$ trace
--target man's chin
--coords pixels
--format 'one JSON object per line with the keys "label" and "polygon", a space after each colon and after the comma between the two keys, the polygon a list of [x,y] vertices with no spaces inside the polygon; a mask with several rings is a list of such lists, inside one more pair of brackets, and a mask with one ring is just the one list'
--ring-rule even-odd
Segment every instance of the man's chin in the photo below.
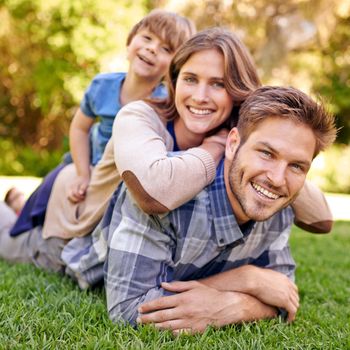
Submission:
{"label": "man's chin", "polygon": [[279,206],[275,208],[253,210],[248,213],[250,215],[246,215],[252,220],[257,221],[266,221],[279,211],[285,208],[288,204],[284,205],[286,206]]}

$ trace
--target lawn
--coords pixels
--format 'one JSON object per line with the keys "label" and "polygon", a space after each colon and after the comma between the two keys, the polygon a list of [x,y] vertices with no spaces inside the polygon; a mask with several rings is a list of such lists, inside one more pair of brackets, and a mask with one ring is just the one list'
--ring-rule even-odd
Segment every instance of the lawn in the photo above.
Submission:
{"label": "lawn", "polygon": [[10,265],[0,260],[0,349],[202,349],[350,349],[350,222],[337,222],[331,235],[319,236],[311,235],[294,228],[291,242],[293,253],[298,265],[297,278],[301,299],[301,305],[296,320],[292,325],[288,325],[279,320],[263,321],[252,324],[227,327],[219,330],[209,329],[202,335],[173,337],[169,332],[159,332],[151,327],[143,327],[136,330],[130,327],[113,325],[109,320],[105,308],[105,300],[102,288],[86,292],[80,291],[76,285],[68,279],[41,271],[30,265]]}

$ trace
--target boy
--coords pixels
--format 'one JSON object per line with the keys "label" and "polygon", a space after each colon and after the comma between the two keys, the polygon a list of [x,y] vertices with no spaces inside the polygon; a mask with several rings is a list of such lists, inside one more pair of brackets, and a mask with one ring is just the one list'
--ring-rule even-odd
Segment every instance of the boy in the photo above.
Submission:
{"label": "boy", "polygon": [[[87,89],[81,104],[72,121],[70,129],[70,145],[72,158],[76,168],[77,176],[73,179],[67,194],[69,200],[75,203],[83,201],[90,182],[91,169],[90,164],[95,166],[100,159],[111,133],[113,121],[120,108],[126,103],[148,97],[166,97],[166,89],[161,81],[177,48],[191,36],[195,33],[194,24],[186,18],[171,12],[157,9],[152,11],[132,28],[127,39],[127,55],[129,62],[129,68],[127,73],[110,73],[97,75]],[[46,176],[43,182],[27,201],[10,234],[15,236],[43,223],[53,184],[58,174],[66,164],[61,164]],[[100,123],[93,125],[96,117],[100,117]],[[65,159],[65,163],[71,162],[70,156]]]}

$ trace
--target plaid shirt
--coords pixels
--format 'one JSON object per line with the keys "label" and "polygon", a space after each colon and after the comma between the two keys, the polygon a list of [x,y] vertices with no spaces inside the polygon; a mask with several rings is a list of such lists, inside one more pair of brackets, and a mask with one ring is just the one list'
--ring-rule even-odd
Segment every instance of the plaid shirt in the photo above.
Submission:
{"label": "plaid shirt", "polygon": [[147,301],[170,294],[160,287],[161,282],[166,281],[199,279],[247,264],[270,268],[281,272],[294,279],[295,264],[290,253],[288,242],[293,216],[292,208],[286,208],[265,222],[255,223],[250,222],[240,227],[237,223],[227,196],[224,182],[223,162],[219,165],[216,180],[189,202],[165,216],[150,216],[143,213],[138,207],[124,185],[117,191],[103,220],[102,229],[108,244],[108,252],[105,267],[105,283],[107,294],[107,305],[111,319],[115,321],[122,320],[135,324],[138,306]]}

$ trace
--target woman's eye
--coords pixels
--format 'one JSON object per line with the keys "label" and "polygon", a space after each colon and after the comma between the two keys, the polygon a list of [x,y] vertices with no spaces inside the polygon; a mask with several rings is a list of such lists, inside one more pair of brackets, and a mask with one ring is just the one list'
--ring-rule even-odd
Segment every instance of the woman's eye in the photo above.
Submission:
{"label": "woman's eye", "polygon": [[260,153],[266,158],[271,158],[272,156],[271,152],[265,150],[261,150]]}
{"label": "woman's eye", "polygon": [[162,50],[166,52],[167,53],[171,53],[171,52],[170,48],[165,46],[166,47],[162,47]]}
{"label": "woman's eye", "polygon": [[143,35],[143,38],[148,41],[152,40],[151,39],[151,37],[147,35]]}
{"label": "woman's eye", "polygon": [[194,83],[195,82],[195,78],[193,77],[184,77],[183,80],[188,83]]}
{"label": "woman's eye", "polygon": [[213,87],[218,88],[218,89],[225,88],[224,82],[214,82],[213,85]]}

